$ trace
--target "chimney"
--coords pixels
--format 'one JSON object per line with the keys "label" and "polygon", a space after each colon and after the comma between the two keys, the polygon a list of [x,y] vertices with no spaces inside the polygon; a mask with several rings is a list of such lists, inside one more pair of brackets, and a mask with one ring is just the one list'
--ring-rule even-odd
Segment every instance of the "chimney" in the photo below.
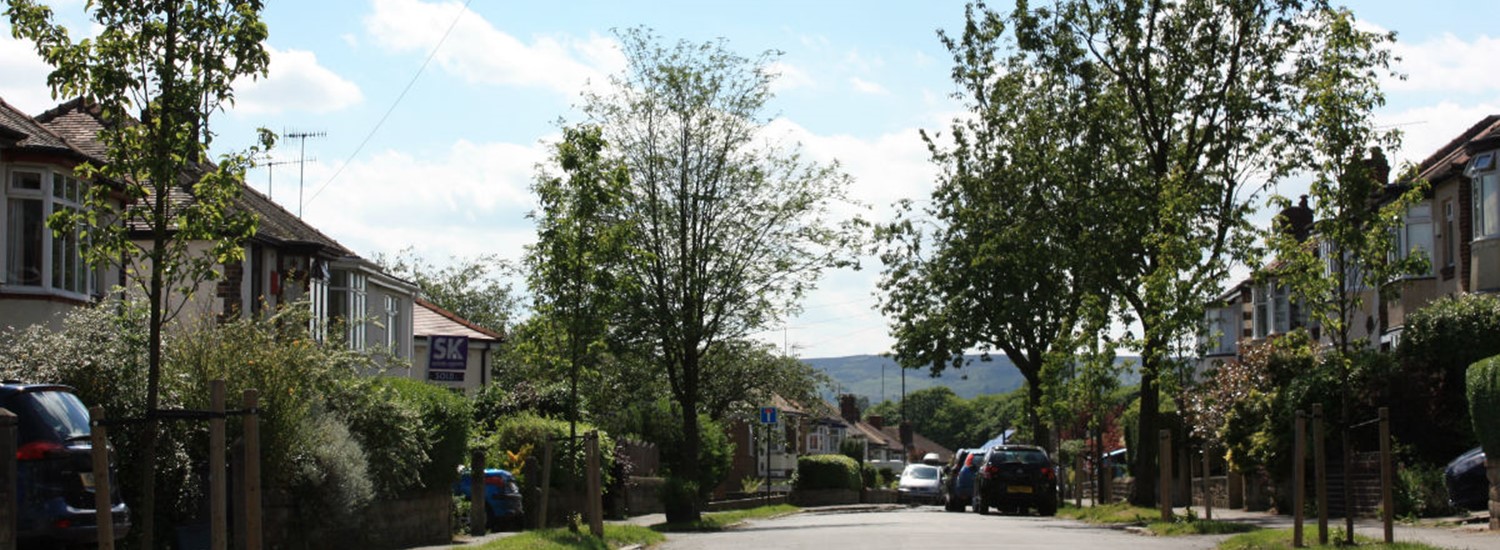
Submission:
{"label": "chimney", "polygon": [[1279,214],[1275,222],[1278,230],[1292,235],[1300,242],[1305,241],[1310,236],[1314,219],[1314,213],[1308,204],[1308,195],[1301,195],[1297,205],[1285,208]]}
{"label": "chimney", "polygon": [[860,416],[860,412],[857,405],[856,396],[852,394],[845,394],[840,396],[840,416],[847,422],[851,424],[858,423]]}
{"label": "chimney", "polygon": [[1379,185],[1384,186],[1389,184],[1390,166],[1388,161],[1380,147],[1372,147],[1370,150],[1370,157],[1365,162],[1370,175]]}
{"label": "chimney", "polygon": [[884,425],[884,421],[883,416],[879,415],[871,415],[866,418],[866,422],[876,429],[879,430],[883,429]]}

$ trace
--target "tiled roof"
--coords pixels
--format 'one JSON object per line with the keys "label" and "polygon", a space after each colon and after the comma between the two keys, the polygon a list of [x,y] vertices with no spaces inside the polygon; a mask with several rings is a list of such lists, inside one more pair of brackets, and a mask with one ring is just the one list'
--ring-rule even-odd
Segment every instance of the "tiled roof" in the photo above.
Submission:
{"label": "tiled roof", "polygon": [[104,145],[97,140],[97,135],[102,126],[100,119],[100,109],[95,105],[86,105],[81,98],[69,101],[51,109],[36,117],[37,121],[69,142],[83,152],[97,159],[107,159],[107,151]]}
{"label": "tiled roof", "polygon": [[[912,444],[912,449],[919,454],[936,453],[943,462],[950,462],[953,456],[953,451],[913,431]],[[881,430],[887,434],[894,437],[896,442],[894,446],[900,448],[899,430],[899,426],[886,426]]]}
{"label": "tiled roof", "polygon": [[1419,165],[1419,177],[1434,181],[1461,171],[1470,158],[1464,146],[1472,141],[1500,135],[1500,115],[1490,115],[1485,117],[1431,155]]}
{"label": "tiled roof", "polygon": [[[242,183],[240,196],[236,201],[236,207],[255,214],[260,221],[255,238],[277,244],[311,244],[322,248],[331,257],[359,257],[332,238],[306,223],[251,187]],[[86,105],[82,100],[73,100],[51,109],[37,119],[48,128],[64,136],[84,151],[105,151],[104,147],[96,137],[105,124],[97,107]],[[199,173],[183,175],[179,185],[170,190],[169,199],[174,205],[186,204],[194,200],[188,189]],[[199,170],[208,170],[206,164]]]}
{"label": "tiled roof", "polygon": [[500,334],[477,325],[427,301],[419,298],[414,301],[413,328],[413,335],[419,337],[438,335],[449,336],[465,336],[472,340],[498,342],[504,339]]}
{"label": "tiled roof", "polygon": [[8,135],[18,140],[14,146],[25,149],[38,149],[69,154],[80,157],[86,157],[83,151],[76,147],[62,136],[50,130],[35,119],[11,105],[0,99],[0,128]]}

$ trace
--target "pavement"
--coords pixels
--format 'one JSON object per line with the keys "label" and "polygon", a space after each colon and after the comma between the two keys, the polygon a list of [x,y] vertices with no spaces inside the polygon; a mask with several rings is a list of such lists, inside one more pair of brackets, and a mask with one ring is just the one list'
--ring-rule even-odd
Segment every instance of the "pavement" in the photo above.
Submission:
{"label": "pavement", "polygon": [[[1419,542],[1447,549],[1458,550],[1500,549],[1500,532],[1488,531],[1488,512],[1477,512],[1467,516],[1424,519],[1421,523],[1414,525],[1397,522],[1393,527],[1394,539],[1399,542]],[[1211,512],[1214,520],[1253,524],[1266,529],[1291,529],[1294,525],[1294,518],[1290,516],[1233,509],[1217,508]],[[835,514],[881,512],[899,509],[905,506],[892,504],[861,504],[808,508],[798,513]],[[499,532],[476,537],[458,536],[450,544],[419,547],[407,550],[447,550],[459,548],[477,548],[492,541],[517,534],[513,532]],[[1378,540],[1383,537],[1383,524],[1375,519],[1356,519],[1355,534]],[[611,523],[648,526],[666,522],[664,514],[650,514],[606,522]],[[1318,535],[1318,517],[1304,518],[1304,540],[1316,543]],[[1179,507],[1172,512],[1180,516],[1190,513],[1201,519],[1205,515],[1202,507],[1185,508]],[[1330,537],[1343,528],[1344,518],[1329,518]]]}

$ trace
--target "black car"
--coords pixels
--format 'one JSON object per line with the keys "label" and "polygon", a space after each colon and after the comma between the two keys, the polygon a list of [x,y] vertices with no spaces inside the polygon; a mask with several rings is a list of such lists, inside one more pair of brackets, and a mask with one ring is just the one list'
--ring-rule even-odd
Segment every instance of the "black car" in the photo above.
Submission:
{"label": "black car", "polygon": [[1057,510],[1057,470],[1046,451],[1040,447],[1019,445],[1004,445],[989,449],[976,475],[972,501],[974,511],[980,514],[986,514],[991,506],[1005,512],[1018,514],[1034,508],[1042,516],[1054,516]]}
{"label": "black car", "polygon": [[1454,506],[1475,511],[1487,509],[1489,499],[1488,495],[1489,485],[1486,475],[1486,455],[1481,447],[1476,447],[1456,458],[1447,465],[1444,471],[1444,479],[1449,497],[1449,503]]}
{"label": "black car", "polygon": [[[0,385],[0,406],[16,414],[18,425],[17,475],[18,516],[16,522],[17,534],[24,547],[33,544],[89,544],[97,542],[97,526],[95,508],[95,482],[97,475],[93,470],[91,436],[88,411],[68,386],[6,382]],[[127,509],[119,493],[113,471],[103,474],[110,476],[114,537],[120,538],[126,535],[130,526]]]}

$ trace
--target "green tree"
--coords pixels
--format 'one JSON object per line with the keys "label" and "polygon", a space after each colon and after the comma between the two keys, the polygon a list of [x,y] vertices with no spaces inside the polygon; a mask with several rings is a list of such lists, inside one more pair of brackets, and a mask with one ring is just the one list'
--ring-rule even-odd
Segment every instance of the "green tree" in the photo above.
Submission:
{"label": "green tree", "polygon": [[[1318,62],[1321,24],[1316,16],[1327,7],[1323,0],[1188,0],[1183,1],[1067,0],[1035,9],[1022,0],[1010,15],[1016,54],[1037,71],[1039,84],[1066,90],[1074,100],[1057,105],[1060,125],[1082,116],[1091,132],[1080,136],[1093,150],[1092,178],[1084,185],[1062,191],[1071,194],[1066,216],[1078,223],[1075,233],[1091,237],[1090,260],[1102,273],[1088,291],[1112,298],[1119,319],[1140,329],[1128,342],[1142,354],[1137,440],[1132,442],[1132,469],[1137,476],[1131,503],[1154,505],[1157,455],[1155,432],[1160,428],[1162,392],[1175,393],[1193,333],[1201,321],[1204,304],[1215,298],[1232,265],[1249,260],[1255,238],[1247,219],[1261,193],[1306,163],[1307,143],[1295,135],[1306,109],[1325,110],[1333,105],[1301,101],[1308,90],[1324,85],[1304,69]],[[1009,102],[1006,96],[992,96],[992,102]]]}
{"label": "green tree", "polygon": [[[274,136],[262,129],[259,147],[222,156],[217,162],[205,162],[214,135],[209,126],[210,116],[233,99],[232,83],[238,78],[264,76],[269,58],[263,44],[268,31],[260,19],[260,0],[101,0],[87,4],[99,35],[75,42],[64,27],[52,21],[52,9],[31,0],[9,0],[7,12],[15,36],[33,41],[37,51],[54,69],[47,79],[55,96],[81,97],[89,107],[97,109],[106,127],[97,137],[106,150],[107,164],[84,164],[76,170],[83,179],[96,183],[89,188],[86,210],[54,216],[53,230],[70,231],[78,227],[87,243],[86,256],[92,265],[122,260],[150,304],[145,443],[145,457],[141,463],[144,497],[139,509],[143,547],[154,545],[154,484],[157,411],[160,391],[162,326],[175,314],[168,293],[191,294],[200,282],[214,277],[216,265],[241,259],[243,241],[255,232],[256,219],[247,212],[233,208],[245,172],[259,151],[270,147]],[[210,246],[203,254],[192,251],[189,246],[207,242]],[[172,200],[186,190],[192,200]],[[123,195],[123,207],[111,196]]]}
{"label": "green tree", "polygon": [[[684,458],[678,476],[699,481],[700,416],[706,372],[704,360],[716,342],[743,338],[781,319],[815,283],[825,268],[850,264],[860,234],[852,223],[837,223],[832,206],[844,200],[848,178],[833,167],[810,162],[763,136],[766,121],[760,114],[770,96],[770,53],[750,59],[729,51],[721,41],[663,46],[650,31],[636,29],[620,34],[628,65],[624,74],[613,79],[613,92],[586,95],[583,109],[630,175],[614,217],[627,227],[626,255],[616,266],[618,276],[631,282],[619,290],[621,333],[635,338],[629,345],[666,373],[672,397],[682,417]],[[678,502],[667,510],[669,521],[696,521],[700,515],[697,502]]]}
{"label": "green tree", "polygon": [[477,325],[499,333],[507,333],[518,308],[519,297],[505,277],[513,268],[498,255],[486,254],[468,258],[452,257],[448,265],[440,267],[419,256],[414,247],[407,247],[393,255],[377,254],[373,261],[385,271],[410,281],[418,286],[422,298]]}
{"label": "green tree", "polygon": [[[1336,369],[1341,389],[1339,429],[1343,443],[1346,503],[1352,496],[1348,475],[1352,468],[1351,426],[1354,420],[1355,392],[1352,381],[1355,356],[1368,342],[1368,335],[1359,336],[1353,326],[1366,315],[1364,303],[1378,293],[1383,304],[1401,288],[1391,283],[1401,276],[1426,270],[1428,260],[1416,250],[1399,251],[1394,238],[1408,209],[1421,200],[1426,186],[1420,183],[1393,197],[1386,196],[1388,165],[1379,147],[1400,144],[1397,131],[1375,127],[1372,111],[1385,103],[1378,81],[1389,72],[1390,53],[1385,44],[1394,40],[1393,34],[1357,30],[1354,14],[1346,10],[1323,8],[1309,14],[1318,30],[1306,41],[1314,53],[1296,60],[1306,83],[1296,101],[1300,105],[1297,127],[1313,178],[1309,193],[1313,199],[1315,218],[1311,228],[1313,243],[1304,242],[1295,231],[1276,226],[1268,239],[1278,261],[1275,270],[1265,273],[1300,299],[1311,320],[1332,343],[1331,362]],[[1353,544],[1353,517],[1346,518],[1346,544]]]}
{"label": "green tree", "polygon": [[621,208],[628,177],[623,165],[604,157],[605,143],[597,126],[565,128],[563,140],[555,146],[554,159],[568,177],[543,176],[532,186],[540,202],[537,218],[538,242],[528,247],[526,261],[536,314],[548,317],[559,330],[552,333],[568,371],[570,444],[576,447],[579,406],[578,388],[581,370],[595,371],[602,353],[619,282],[614,270],[623,252],[629,227],[612,218]]}
{"label": "green tree", "polygon": [[766,343],[740,339],[716,342],[704,358],[703,412],[716,421],[722,421],[729,418],[754,418],[759,406],[770,403],[774,394],[795,403],[811,403],[822,398],[818,392],[832,383],[830,377],[794,357],[782,355],[776,346]]}
{"label": "green tree", "polygon": [[939,38],[953,56],[952,75],[969,115],[953,120],[947,146],[940,134],[921,133],[940,172],[929,206],[914,215],[911,203],[903,203],[897,219],[877,232],[884,242],[881,310],[891,319],[895,359],[906,368],[929,366],[934,376],[946,368],[962,368],[966,350],[1001,351],[1027,379],[1030,428],[1037,444],[1051,448],[1051,437],[1040,413],[1044,392],[1043,370],[1049,353],[1066,335],[1095,258],[1088,249],[1099,240],[1077,227],[1078,189],[1097,178],[1097,142],[1103,138],[1079,105],[1087,98],[1021,52],[1008,55],[1002,41],[1007,29],[1006,20],[977,3],[966,10],[966,24],[960,37],[939,30]]}

